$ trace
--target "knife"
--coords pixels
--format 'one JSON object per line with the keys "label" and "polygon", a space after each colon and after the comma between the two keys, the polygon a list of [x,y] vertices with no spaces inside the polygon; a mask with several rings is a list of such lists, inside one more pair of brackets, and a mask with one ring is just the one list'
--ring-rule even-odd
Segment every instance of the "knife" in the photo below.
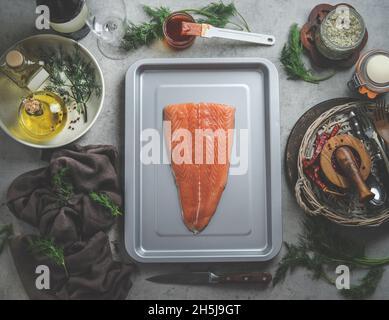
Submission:
{"label": "knife", "polygon": [[148,281],[161,284],[169,284],[192,285],[220,284],[243,283],[251,284],[258,283],[266,285],[270,283],[272,279],[272,274],[265,272],[239,273],[227,274],[222,274],[218,275],[214,273],[210,272],[190,272],[186,273],[182,273],[166,274],[159,275],[146,279]]}
{"label": "knife", "polygon": [[208,24],[201,24],[186,22],[182,22],[182,27],[181,34],[184,35],[199,36],[207,38],[213,38],[213,37],[229,39],[254,43],[271,46],[275,44],[275,37],[271,35],[267,35],[240,31],[221,28],[218,28]]}

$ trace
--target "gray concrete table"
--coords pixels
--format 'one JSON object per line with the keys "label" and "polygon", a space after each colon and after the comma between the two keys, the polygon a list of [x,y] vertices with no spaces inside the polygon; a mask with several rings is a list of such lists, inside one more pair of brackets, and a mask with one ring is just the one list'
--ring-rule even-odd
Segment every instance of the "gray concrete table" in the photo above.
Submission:
{"label": "gray concrete table", "polygon": [[[124,74],[131,64],[141,58],[182,57],[264,57],[276,64],[280,74],[281,128],[282,146],[284,150],[288,135],[297,119],[310,107],[326,99],[348,96],[346,84],[353,70],[340,71],[334,78],[318,85],[314,85],[298,81],[289,81],[281,67],[279,60],[280,51],[287,38],[289,27],[294,22],[303,24],[312,7],[321,2],[316,0],[281,0],[277,1],[255,0],[236,0],[235,3],[239,10],[246,18],[253,31],[275,35],[278,43],[273,47],[267,48],[220,40],[211,41],[200,39],[188,50],[180,52],[172,52],[159,43],[138,50],[129,54],[127,59],[122,61],[114,61],[104,58],[98,50],[96,44],[96,39],[91,32],[82,42],[96,57],[103,71],[106,82],[106,97],[103,111],[95,125],[79,142],[83,144],[112,144],[122,150],[124,141],[122,136],[124,107]],[[147,277],[160,273],[188,270],[205,270],[209,269],[228,271],[259,270],[274,270],[283,252],[270,263],[230,264],[158,264],[140,265],[133,277],[134,284],[129,294],[128,299],[337,299],[341,297],[335,288],[320,281],[315,281],[303,270],[297,270],[281,284],[274,288],[270,287],[264,290],[253,287],[236,286],[232,287],[203,287],[158,285],[145,281]],[[35,13],[34,0],[0,0],[0,53],[4,51],[15,42],[37,32],[34,27]],[[24,172],[45,165],[40,159],[40,151],[19,144],[0,131],[0,203],[4,203],[8,186],[15,177]],[[364,17],[370,33],[368,48],[378,48],[389,49],[387,33],[389,29],[389,2],[385,0],[356,0],[350,1]],[[0,257],[0,299],[23,299],[27,297],[17,275],[10,253],[7,248]],[[295,242],[300,229],[300,220],[302,213],[283,179],[282,205],[283,211],[284,241]],[[126,0],[128,5],[128,18],[135,22],[142,21],[145,17],[141,9],[141,3],[154,6],[165,5],[175,9],[208,4],[211,0]],[[388,245],[389,237],[384,230],[360,231],[370,246],[369,253],[376,255],[389,255]],[[4,205],[0,209],[0,223],[13,223],[17,232],[25,231],[28,227],[15,219]],[[389,273],[386,273],[373,298],[387,298],[389,294]],[[324,2],[337,3],[333,0]]]}

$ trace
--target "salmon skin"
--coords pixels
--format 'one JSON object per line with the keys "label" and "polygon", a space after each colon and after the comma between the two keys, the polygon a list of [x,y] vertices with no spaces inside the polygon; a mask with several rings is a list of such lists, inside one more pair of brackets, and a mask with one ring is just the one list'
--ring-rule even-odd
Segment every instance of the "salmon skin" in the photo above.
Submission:
{"label": "salmon skin", "polygon": [[164,115],[165,127],[169,126],[171,130],[165,130],[165,135],[171,160],[171,166],[179,194],[183,220],[187,228],[195,234],[201,232],[208,224],[215,213],[223,192],[227,183],[235,118],[235,108],[226,105],[211,103],[187,103],[171,105],[164,108]]}

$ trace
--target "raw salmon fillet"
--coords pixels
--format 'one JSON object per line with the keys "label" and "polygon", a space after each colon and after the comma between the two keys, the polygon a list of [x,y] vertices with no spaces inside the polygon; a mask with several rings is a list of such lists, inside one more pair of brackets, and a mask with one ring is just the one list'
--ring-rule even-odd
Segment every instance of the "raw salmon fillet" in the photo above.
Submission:
{"label": "raw salmon fillet", "polygon": [[[226,186],[230,162],[230,158],[235,117],[235,108],[225,105],[211,103],[167,105],[164,110],[164,121],[170,121],[171,129],[169,134],[165,134],[171,158],[171,167],[175,178],[181,205],[183,221],[189,230],[196,234],[202,231],[208,224],[215,213],[223,192]],[[182,129],[191,134],[189,145],[184,143],[184,137],[176,134]],[[201,128],[204,135],[195,136]],[[219,141],[218,133],[225,136]],[[174,161],[178,157],[182,161]],[[213,133],[213,136],[205,133]],[[187,148],[183,149],[184,144]]]}

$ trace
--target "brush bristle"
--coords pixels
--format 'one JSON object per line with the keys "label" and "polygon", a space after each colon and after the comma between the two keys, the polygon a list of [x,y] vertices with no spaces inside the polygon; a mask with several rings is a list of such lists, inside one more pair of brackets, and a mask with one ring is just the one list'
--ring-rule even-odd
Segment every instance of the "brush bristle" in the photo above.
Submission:
{"label": "brush bristle", "polygon": [[182,22],[182,24],[181,35],[186,36],[201,36],[202,32],[202,26],[201,24],[186,22]]}

